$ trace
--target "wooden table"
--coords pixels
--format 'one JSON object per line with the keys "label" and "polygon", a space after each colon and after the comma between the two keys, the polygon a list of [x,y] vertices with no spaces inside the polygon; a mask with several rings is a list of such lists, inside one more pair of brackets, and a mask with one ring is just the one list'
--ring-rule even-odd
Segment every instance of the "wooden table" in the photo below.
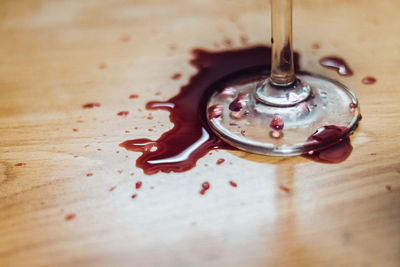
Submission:
{"label": "wooden table", "polygon": [[[166,111],[152,111],[153,120],[146,120],[145,102],[155,99],[165,100],[175,95],[196,71],[188,62],[192,56],[190,51],[196,47],[217,51],[224,50],[223,41],[229,38],[234,48],[241,48],[240,35],[247,35],[249,46],[263,44],[269,39],[269,1],[161,1],[151,0],[23,1],[3,0],[0,4],[0,266],[380,266],[400,266],[400,104],[400,36],[399,1],[336,1],[310,0],[294,1],[294,46],[301,55],[300,63],[303,69],[339,80],[352,88],[360,100],[363,119],[358,130],[351,138],[354,149],[350,157],[342,164],[319,164],[300,157],[274,158],[222,150],[203,157],[192,170],[183,173],[146,176],[134,165],[139,153],[125,151],[117,146],[124,140],[144,137],[155,138],[172,127]],[[325,55],[339,55],[345,58],[355,73],[350,77],[340,77],[333,71],[320,66],[318,60]],[[360,79],[369,75],[377,77],[377,84],[363,85]],[[201,185],[207,179],[212,188],[203,196],[198,193]],[[102,103],[100,108],[85,110],[81,105],[94,101]],[[123,109],[132,113],[124,118],[115,114]],[[182,78],[176,81],[169,78],[176,72],[182,73]],[[136,181],[143,181],[142,188],[135,190]],[[218,158],[226,159],[225,164],[215,165]],[[129,94],[139,94],[139,99],[129,99]],[[230,179],[239,185],[235,188],[229,185]],[[283,191],[280,186],[289,188],[290,192]]]}

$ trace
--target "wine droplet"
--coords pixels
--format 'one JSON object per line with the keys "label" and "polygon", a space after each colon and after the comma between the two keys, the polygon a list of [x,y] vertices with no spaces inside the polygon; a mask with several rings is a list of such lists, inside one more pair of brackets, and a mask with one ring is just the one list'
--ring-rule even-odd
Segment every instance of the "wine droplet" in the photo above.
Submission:
{"label": "wine droplet", "polygon": [[273,130],[277,131],[281,131],[284,127],[284,122],[281,117],[280,117],[277,115],[275,115],[271,121],[270,124],[270,128]]}

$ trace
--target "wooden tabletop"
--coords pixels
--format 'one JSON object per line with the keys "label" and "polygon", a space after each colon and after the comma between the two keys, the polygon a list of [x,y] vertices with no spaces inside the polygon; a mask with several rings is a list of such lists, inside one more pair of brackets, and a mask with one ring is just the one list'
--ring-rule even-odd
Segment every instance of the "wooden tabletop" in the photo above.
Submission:
{"label": "wooden tabletop", "polygon": [[[28,1],[2,0],[0,7],[0,266],[363,266],[400,266],[400,260],[400,48],[400,2],[395,0],[380,1],[344,0],[337,1],[309,0],[294,1],[294,47],[299,52],[302,69],[338,80],[349,86],[359,98],[363,120],[351,140],[354,148],[350,158],[339,164],[320,164],[301,157],[275,158],[234,151],[219,150],[200,159],[195,168],[183,173],[145,175],[134,163],[140,153],[126,151],[117,145],[126,140],[145,137],[153,140],[172,127],[166,111],[151,111],[154,120],[146,119],[145,103],[151,100],[166,100],[175,95],[196,71],[189,63],[192,48],[220,51],[228,49],[224,40],[232,40],[232,49],[269,43],[269,1],[88,0]],[[327,54],[344,57],[354,72],[354,76],[344,77],[319,65],[318,60]],[[375,84],[365,85],[360,80],[370,75],[378,79]],[[199,191],[203,181],[209,181],[211,188],[202,196]],[[100,108],[82,109],[82,104],[99,101]],[[123,109],[131,112],[126,118],[115,115]],[[182,73],[180,80],[170,80],[173,73]],[[239,38],[245,34],[249,43],[244,45]],[[222,165],[215,164],[220,157],[226,159]],[[137,181],[142,181],[142,188],[134,188]],[[137,99],[129,99],[129,94],[139,94]],[[229,185],[230,179],[237,183],[237,188]]]}

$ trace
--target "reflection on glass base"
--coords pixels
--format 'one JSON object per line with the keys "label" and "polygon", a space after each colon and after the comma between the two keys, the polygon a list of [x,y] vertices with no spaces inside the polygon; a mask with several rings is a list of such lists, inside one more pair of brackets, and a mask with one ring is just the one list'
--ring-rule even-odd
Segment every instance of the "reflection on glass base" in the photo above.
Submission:
{"label": "reflection on glass base", "polygon": [[[272,106],[262,103],[256,95],[265,82],[269,77],[259,71],[248,72],[227,77],[214,85],[214,92],[208,100],[206,117],[211,129],[221,138],[228,143],[238,148],[249,152],[274,156],[292,156],[323,148],[333,144],[352,133],[356,128],[361,117],[357,99],[349,89],[340,83],[327,78],[306,74],[296,74],[297,78],[304,84],[308,84],[311,90],[308,98],[294,105],[285,107],[279,106]],[[321,141],[309,139],[319,128],[333,124],[343,129],[343,134]],[[291,101],[296,102],[299,96],[295,93],[289,93],[285,96]]]}

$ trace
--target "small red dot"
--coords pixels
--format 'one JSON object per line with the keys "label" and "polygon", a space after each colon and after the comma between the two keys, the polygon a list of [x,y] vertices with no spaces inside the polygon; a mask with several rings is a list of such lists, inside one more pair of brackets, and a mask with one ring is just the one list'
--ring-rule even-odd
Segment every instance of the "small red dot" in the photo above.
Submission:
{"label": "small red dot", "polygon": [[281,185],[280,184],[279,188],[284,191],[288,193],[292,192],[291,191],[291,189],[285,186]]}
{"label": "small red dot", "polygon": [[134,194],[130,197],[133,199],[135,199],[137,196],[137,194]]}
{"label": "small red dot", "polygon": [[110,188],[109,191],[111,192],[116,189],[116,186],[114,186]]}
{"label": "small red dot", "polygon": [[202,184],[202,188],[205,190],[207,190],[211,187],[210,186],[209,182],[205,182]]}
{"label": "small red dot", "polygon": [[175,80],[179,80],[180,79],[182,75],[180,73],[176,73],[172,75],[171,78],[171,79]]}
{"label": "small red dot", "polygon": [[139,181],[138,182],[137,181],[135,185],[136,189],[140,189],[142,185],[142,183],[143,182]]}
{"label": "small red dot", "polygon": [[134,99],[139,97],[140,96],[136,94],[132,94],[128,97],[131,99]]}
{"label": "small red dot", "polygon": [[129,111],[121,111],[116,114],[119,116],[125,116],[129,115]]}
{"label": "small red dot", "polygon": [[236,183],[232,181],[229,182],[231,186],[236,187],[237,187],[237,183]]}
{"label": "small red dot", "polygon": [[219,159],[218,159],[216,163],[218,165],[222,164],[225,160],[226,159],[221,159],[223,158]]}
{"label": "small red dot", "polygon": [[100,103],[95,102],[93,103],[88,103],[82,106],[84,108],[89,108],[100,107]]}
{"label": "small red dot", "polygon": [[89,177],[93,176],[93,173],[88,173],[85,175]]}
{"label": "small red dot", "polygon": [[68,214],[65,218],[66,221],[69,221],[75,218],[76,216],[76,214],[71,213],[73,214]]}

